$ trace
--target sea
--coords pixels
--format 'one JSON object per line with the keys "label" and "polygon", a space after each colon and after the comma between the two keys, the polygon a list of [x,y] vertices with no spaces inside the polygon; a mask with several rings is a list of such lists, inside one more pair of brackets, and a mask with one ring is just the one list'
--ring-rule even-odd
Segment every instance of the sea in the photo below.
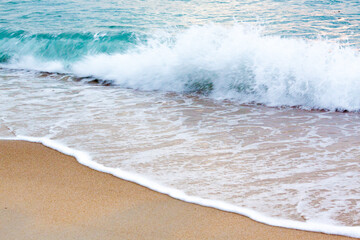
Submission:
{"label": "sea", "polygon": [[0,138],[5,139],[19,139],[38,142],[76,157],[79,162],[93,168],[142,185],[181,200],[241,214],[270,225],[351,236],[360,238],[360,3],[354,0],[133,0],[0,0]]}

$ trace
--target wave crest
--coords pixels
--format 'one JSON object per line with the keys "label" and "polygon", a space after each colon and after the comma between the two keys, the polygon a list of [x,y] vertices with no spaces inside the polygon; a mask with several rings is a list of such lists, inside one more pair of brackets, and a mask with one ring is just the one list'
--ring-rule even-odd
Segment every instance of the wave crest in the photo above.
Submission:
{"label": "wave crest", "polygon": [[223,99],[235,99],[241,102],[254,102],[274,106],[301,106],[305,108],[320,109],[358,111],[360,107],[360,67],[360,57],[356,49],[345,47],[322,40],[313,41],[301,39],[287,39],[275,36],[264,36],[256,29],[238,25],[228,28],[220,26],[212,25],[201,27],[194,27],[170,37],[165,42],[163,37],[155,38],[146,45],[139,46],[136,50],[122,54],[88,56],[72,66],[72,71],[78,75],[89,76],[111,80],[122,86],[144,90],[185,91],[195,91],[204,92],[216,98]]}
{"label": "wave crest", "polygon": [[[278,36],[266,36],[256,27],[237,24],[230,27],[226,27],[218,25],[195,26],[185,30],[163,34],[154,34],[144,42],[136,42],[136,46],[125,51],[116,51],[109,53],[94,54],[91,49],[87,49],[87,54],[76,61],[70,62],[63,61],[63,71],[82,77],[92,77],[112,82],[123,87],[145,90],[157,90],[181,92],[200,92],[218,99],[233,99],[242,103],[254,102],[271,106],[298,106],[309,109],[322,109],[348,111],[360,111],[360,57],[357,49],[322,40],[312,40],[289,38],[282,38]],[[39,68],[27,63],[18,61],[12,63],[11,67],[18,66],[39,70],[44,67]]]}

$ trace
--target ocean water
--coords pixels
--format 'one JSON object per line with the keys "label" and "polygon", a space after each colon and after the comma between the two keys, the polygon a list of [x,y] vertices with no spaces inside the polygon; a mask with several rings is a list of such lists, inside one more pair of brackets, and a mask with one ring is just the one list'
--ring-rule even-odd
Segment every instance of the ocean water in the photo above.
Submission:
{"label": "ocean water", "polygon": [[62,0],[2,0],[0,6],[0,136],[41,142],[56,149],[76,156],[81,163],[138,183],[176,198],[246,215],[258,221],[273,225],[360,237],[360,47],[360,4],[356,1],[291,1],[269,0],[260,1],[170,0],[166,1]]}

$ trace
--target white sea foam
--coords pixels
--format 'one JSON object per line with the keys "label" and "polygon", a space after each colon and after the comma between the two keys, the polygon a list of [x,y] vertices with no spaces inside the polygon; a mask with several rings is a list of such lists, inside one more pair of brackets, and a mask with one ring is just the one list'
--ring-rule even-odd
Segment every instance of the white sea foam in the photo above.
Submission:
{"label": "white sea foam", "polygon": [[40,71],[56,73],[66,73],[64,65],[59,61],[42,61],[30,55],[25,55],[27,56],[22,56],[18,59],[13,59],[10,63],[6,64],[0,64],[0,67],[4,67],[12,69],[22,69]]}
{"label": "white sea foam", "polygon": [[302,222],[269,217],[250,209],[240,207],[221,201],[199,198],[201,197],[190,196],[179,190],[161,185],[143,176],[116,168],[107,167],[93,161],[91,157],[88,153],[74,149],[72,149],[56,141],[46,138],[23,136],[18,136],[16,137],[10,137],[0,138],[4,140],[20,140],[40,143],[48,147],[56,150],[67,155],[75,157],[79,163],[95,170],[107,173],[125,180],[139,184],[155,191],[168,195],[173,198],[181,200],[186,202],[198,204],[203,206],[212,207],[224,211],[237,213],[248,217],[256,221],[270,225],[288,228],[295,229],[341,235],[358,238],[360,237],[360,227],[349,227],[323,224],[311,221],[307,222]]}
{"label": "white sea foam", "polygon": [[116,84],[128,88],[147,90],[158,90],[179,92],[188,91],[203,91],[218,99],[235,99],[242,103],[253,102],[265,104],[272,106],[302,106],[303,108],[356,111],[360,110],[360,67],[360,56],[357,49],[329,42],[323,39],[309,40],[298,38],[284,38],[277,36],[265,36],[258,27],[239,24],[227,27],[213,24],[214,25],[194,26],[187,29],[169,33],[153,33],[145,45],[140,43],[136,47],[121,53],[89,55],[76,62],[62,63],[58,61],[46,61],[27,56],[19,56],[18,60],[14,60],[9,64],[2,64],[3,67],[31,69],[43,71],[70,73],[83,77],[92,76],[100,79],[111,80]]}
{"label": "white sea foam", "polygon": [[193,27],[166,39],[162,36],[154,39],[146,46],[139,46],[136,50],[122,54],[89,56],[73,65],[71,72],[83,76],[92,76],[112,80],[121,86],[145,90],[185,91],[190,90],[202,90],[211,84],[212,91],[211,95],[216,98],[232,98],[242,102],[249,102],[253,101],[273,106],[287,105],[321,109],[356,111],[360,109],[360,84],[358,80],[360,76],[360,57],[356,49],[344,48],[337,44],[321,40],[288,39],[275,36],[264,36],[258,29],[237,25],[228,28],[214,25],[199,27]]}

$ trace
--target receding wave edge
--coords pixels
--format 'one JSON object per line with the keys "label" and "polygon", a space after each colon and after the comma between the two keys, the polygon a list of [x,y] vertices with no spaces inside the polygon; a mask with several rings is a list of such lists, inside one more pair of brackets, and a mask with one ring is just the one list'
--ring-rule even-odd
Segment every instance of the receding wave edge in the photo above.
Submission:
{"label": "receding wave edge", "polygon": [[240,207],[221,201],[201,198],[194,196],[190,196],[180,190],[164,186],[138,174],[129,172],[116,168],[112,168],[104,166],[93,161],[91,157],[88,153],[70,148],[56,141],[42,137],[16,136],[18,137],[0,137],[0,140],[20,140],[38,143],[58,151],[64,154],[72,156],[81,164],[98,171],[111,174],[116,177],[141,185],[157,192],[165,194],[173,198],[187,202],[218,209],[224,211],[231,212],[246,216],[258,222],[274,226],[308,231],[319,232],[329,234],[342,235],[356,238],[360,238],[360,227],[355,227],[339,226],[316,223],[317,222],[301,222],[264,216],[260,213],[246,208]]}

